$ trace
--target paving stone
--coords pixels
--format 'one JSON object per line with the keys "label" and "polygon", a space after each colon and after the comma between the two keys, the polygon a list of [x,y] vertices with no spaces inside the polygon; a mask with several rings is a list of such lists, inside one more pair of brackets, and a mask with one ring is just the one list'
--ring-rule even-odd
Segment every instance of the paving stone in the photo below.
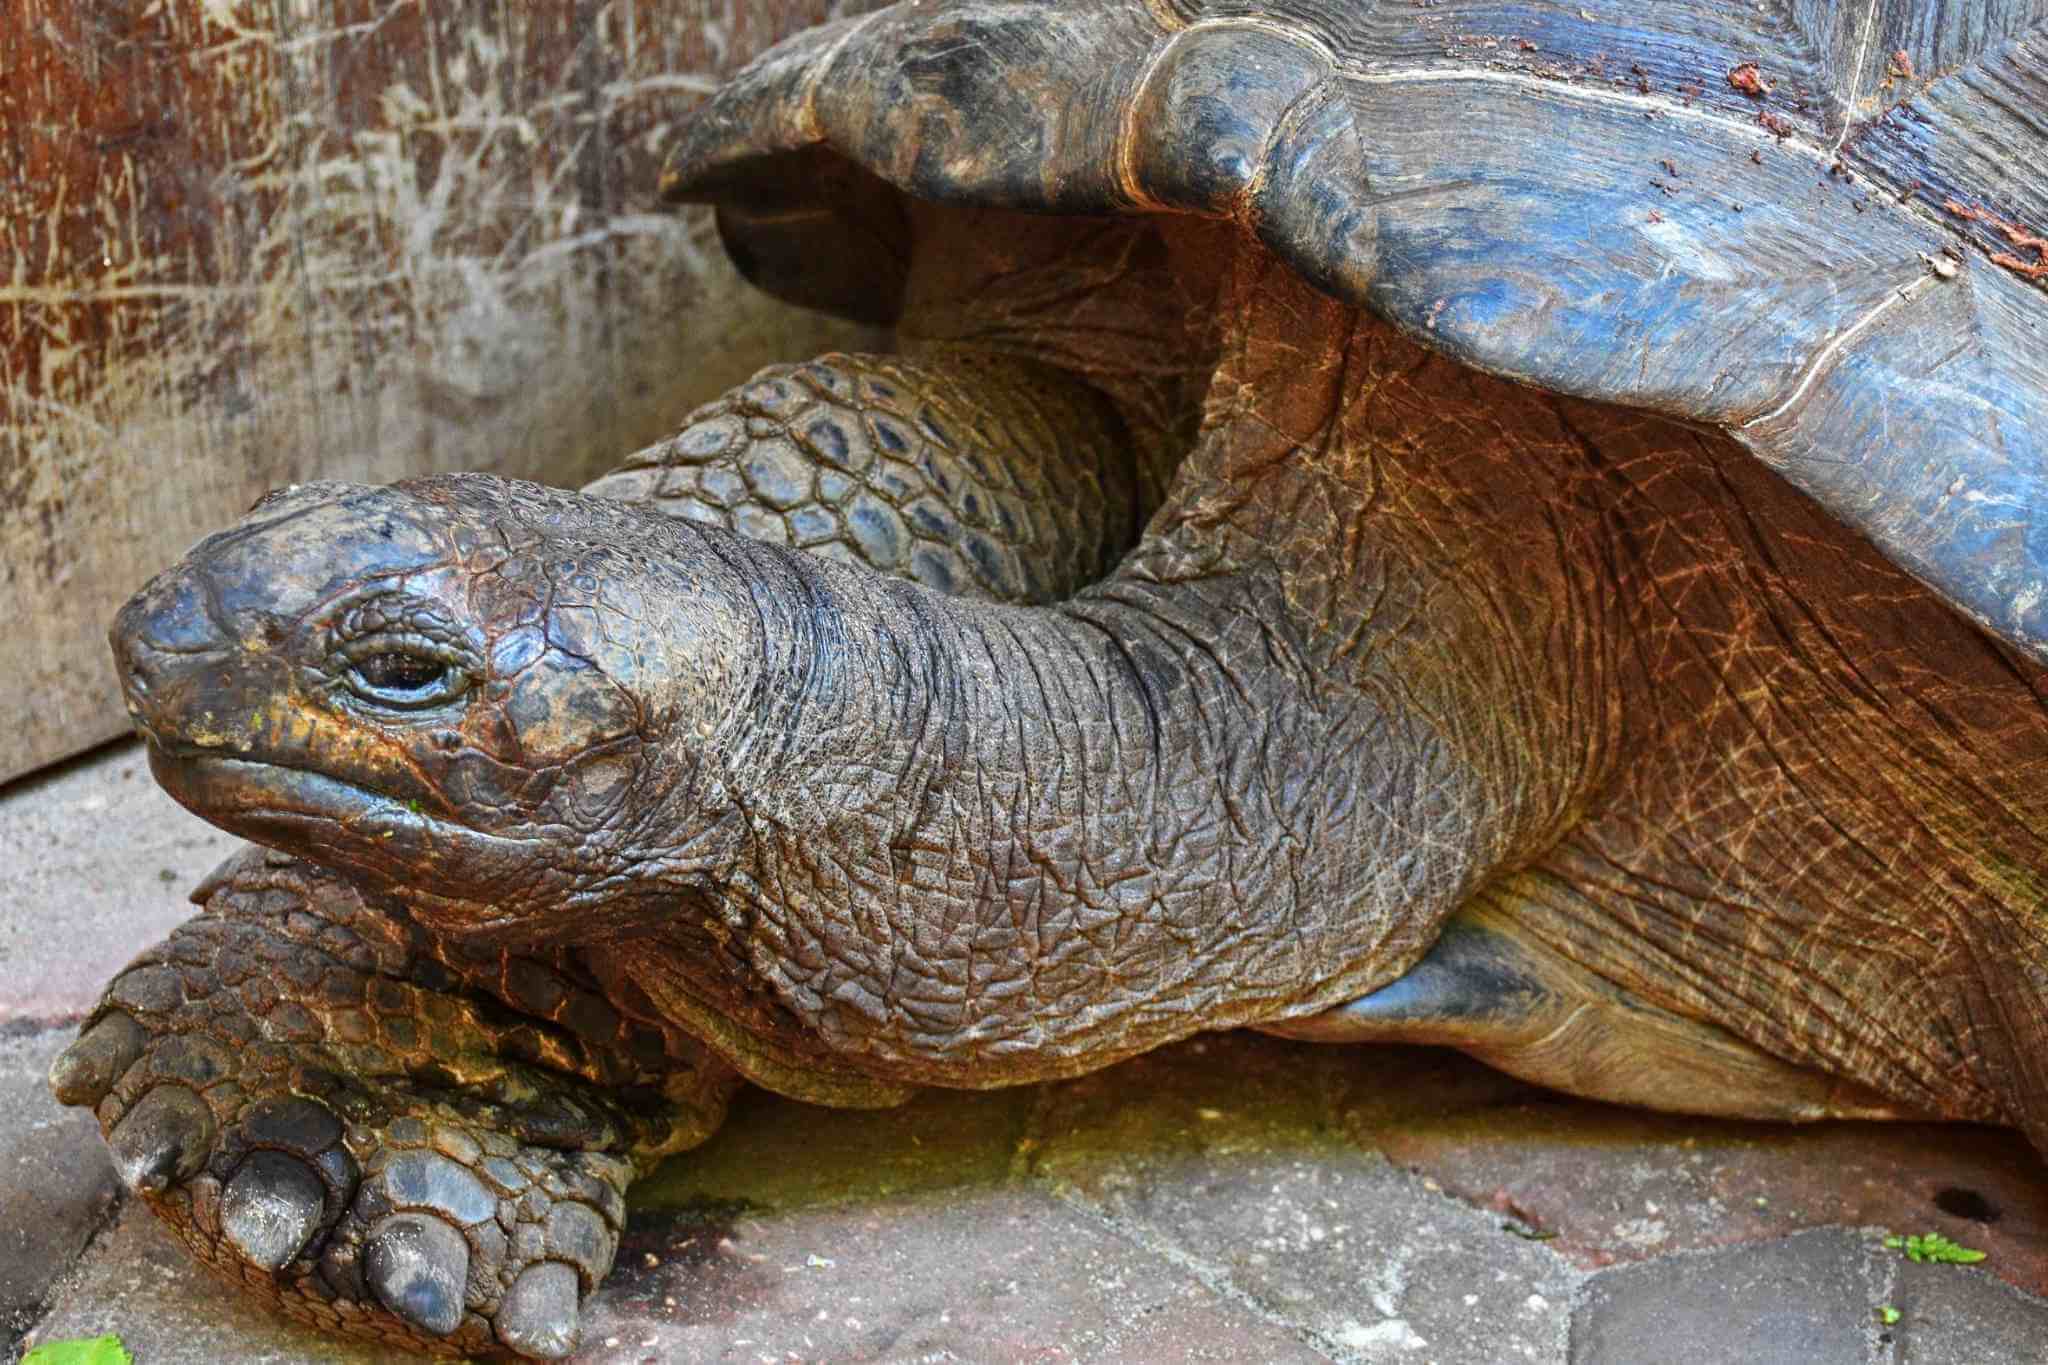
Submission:
{"label": "paving stone", "polygon": [[1573,1317],[1570,1360],[1576,1365],[1750,1365],[1760,1362],[1798,1362],[1802,1365],[1855,1365],[1878,1358],[1876,1306],[1882,1303],[1885,1283],[1871,1236],[1853,1230],[1827,1229],[1744,1247],[1690,1255],[1676,1255],[1606,1272],[1591,1280]]}
{"label": "paving stone", "polygon": [[297,1365],[316,1361],[328,1365],[398,1365],[418,1359],[408,1353],[362,1348],[294,1325],[265,1312],[242,1293],[231,1290],[192,1260],[142,1204],[132,1203],[60,1287],[49,1313],[23,1345],[117,1334],[135,1360],[150,1365]]}
{"label": "paving stone", "polygon": [[[1817,1365],[2034,1365],[2048,1358],[2048,1303],[2014,1289],[1978,1267],[1915,1264],[1883,1246],[1881,1229],[1823,1229],[1750,1246],[1669,1257],[1603,1272],[1589,1281],[1574,1319],[1571,1361],[1576,1365],[1749,1365],[1780,1361]],[[1889,1305],[1900,1313],[1896,1324],[1882,1323],[1879,1310]]]}
{"label": "paving stone", "polygon": [[1206,1288],[1181,1268],[1134,1245],[1089,1216],[1029,1187],[1008,1186],[914,1196],[880,1205],[845,1204],[779,1214],[643,1217],[629,1224],[619,1266],[588,1319],[582,1360],[594,1362],[744,1361],[1321,1361],[1327,1358],[1263,1315]]}
{"label": "paving stone", "polygon": [[742,1095],[725,1127],[705,1147],[672,1160],[634,1191],[635,1218],[585,1339],[596,1360],[834,1359],[1029,1360],[1325,1359],[1253,1307],[1206,1289],[1192,1275],[1021,1178],[1048,1089],[969,1093],[928,1092],[890,1111],[832,1111],[756,1092]]}
{"label": "paving stone", "polygon": [[1899,1322],[1879,1333],[1894,1338],[1896,1365],[2036,1365],[2048,1357],[2048,1302],[2017,1291],[1980,1266],[1915,1264],[1900,1258],[1896,1263],[1896,1276],[1885,1301],[1900,1312]]}
{"label": "paving stone", "polygon": [[[1039,1126],[1033,1169],[1062,1193],[1218,1289],[1248,1298],[1273,1318],[1298,1326],[1335,1357],[1359,1361],[1552,1362],[1563,1360],[1571,1296],[1582,1275],[1546,1246],[1504,1232],[1501,1219],[1455,1202],[1377,1155],[1342,1143],[1331,1102],[1364,1059],[1338,1050],[1290,1048],[1264,1039],[1213,1039],[1150,1059],[1120,1078],[1112,1074],[1049,1089]],[[1394,1064],[1433,1065],[1429,1058],[1380,1058]],[[1381,1081],[1389,1080],[1389,1067],[1371,1067]]]}
{"label": "paving stone", "polygon": [[[1119,1244],[1213,1311],[1300,1349],[1299,1332],[1332,1358],[1476,1365],[1504,1360],[1562,1361],[1573,1270],[1540,1246],[1502,1233],[1499,1219],[1464,1207],[1342,1141],[1331,1100],[1361,1060],[1344,1049],[1312,1049],[1249,1036],[1199,1041],[1067,1084],[980,1095],[927,1094],[892,1112],[831,1112],[764,1096],[747,1096],[708,1146],[671,1162],[638,1194],[641,1201],[728,1209],[728,1225],[778,1242],[800,1229],[782,1266],[809,1268],[809,1256],[863,1265],[858,1283],[893,1285],[922,1304],[927,1275],[947,1277],[946,1300],[976,1301],[957,1284],[997,1274],[971,1268],[1024,1233],[979,1234],[961,1221],[1038,1227],[1041,1214],[1015,1215],[1006,1203],[1048,1188],[1067,1204],[1049,1254],[1096,1258]],[[748,1281],[731,1259],[750,1246],[713,1223],[681,1257],[692,1268],[640,1302],[688,1317],[693,1284],[709,1303],[741,1302],[781,1281]],[[1176,1360],[1209,1337],[1108,1340],[1080,1326],[1035,1342],[1079,1357]],[[1087,1282],[1050,1267],[1022,1277],[1004,1315],[1057,1325]],[[889,1350],[890,1360],[949,1350],[966,1359],[1032,1359],[1022,1339],[1000,1349],[911,1335]],[[728,1335],[811,1359],[873,1349],[859,1341],[786,1346],[761,1336],[760,1317]],[[707,1339],[664,1336],[655,1311],[649,1353],[709,1350]],[[918,1246],[930,1240],[960,1249],[926,1271]],[[633,1350],[633,1324],[621,1316],[605,1333]],[[1386,1080],[1393,1062],[1436,1063],[1403,1055],[1363,1063]],[[1235,1335],[1213,1339],[1229,1355],[1253,1350]],[[628,1249],[617,1274],[636,1275]],[[652,1247],[668,1274],[671,1253]],[[721,1258],[706,1250],[730,1238]]]}
{"label": "paving stone", "polygon": [[1139,1241],[1192,1268],[1199,1279],[1243,1293],[1274,1317],[1310,1331],[1335,1356],[1364,1361],[1555,1362],[1564,1355],[1570,1298],[1581,1275],[1541,1245],[1504,1235],[1498,1221],[1444,1199],[1376,1157],[1350,1152],[1237,1151],[1111,1170],[1069,1189]]}
{"label": "paving stone", "polygon": [[59,1107],[49,1095],[44,1077],[51,1061],[72,1036],[68,1028],[22,1037],[0,1037],[0,1344],[27,1328],[52,1286],[111,1213],[119,1187],[91,1116]]}
{"label": "paving stone", "polygon": [[1801,1128],[1661,1116],[1533,1094],[1492,1107],[1475,1107],[1423,1121],[1353,1114],[1352,1136],[1457,1195],[1555,1237],[1553,1245],[1587,1269],[1683,1251],[1774,1239],[1809,1227],[1869,1225],[1913,1232],[1935,1231],[1985,1250],[1998,1275],[2033,1293],[2048,1290],[2048,1170],[2018,1132],[1968,1125],[1837,1123]]}
{"label": "paving stone", "polygon": [[194,912],[186,894],[241,842],[184,811],[155,785],[139,743],[129,740],[93,752],[69,764],[8,785],[0,798],[0,951],[0,1021],[74,1019],[92,1006],[107,980],[140,951]]}

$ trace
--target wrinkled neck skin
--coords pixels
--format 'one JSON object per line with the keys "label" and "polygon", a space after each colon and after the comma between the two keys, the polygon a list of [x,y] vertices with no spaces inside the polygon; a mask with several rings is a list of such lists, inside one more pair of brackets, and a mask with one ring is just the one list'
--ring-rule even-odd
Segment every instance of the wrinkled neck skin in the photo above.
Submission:
{"label": "wrinkled neck skin", "polygon": [[[1393,829],[1364,832],[1354,783],[1328,772],[1324,752],[1266,745],[1245,729],[1246,684],[1188,622],[1161,621],[1147,605],[1104,598],[1054,611],[972,605],[749,542],[717,544],[752,589],[766,649],[757,687],[719,760],[742,834],[732,866],[710,886],[725,949],[723,981],[701,978],[718,958],[673,963],[717,999],[766,991],[824,1053],[793,1037],[783,1042],[812,1066],[830,1061],[901,1082],[986,1085],[1088,1069],[1177,1035],[1350,998],[1361,980],[1358,964],[1412,953],[1395,911],[1423,896],[1455,901],[1467,887],[1413,882],[1416,864],[1373,859],[1359,842],[1397,843]],[[1282,719],[1320,725],[1308,696],[1271,693],[1261,701]],[[1359,747],[1385,719],[1359,710],[1338,742]]]}
{"label": "wrinkled neck skin", "polygon": [[[742,542],[718,549],[747,567],[768,649],[747,727],[723,757],[744,840],[713,894],[746,980],[722,985],[764,987],[840,1061],[891,1080],[982,1085],[1083,1070],[1190,1031],[1347,999],[1380,951],[1410,955],[1394,911],[1424,895],[1455,901],[1464,887],[1410,883],[1414,866],[1371,859],[1355,840],[1394,843],[1392,829],[1363,835],[1353,782],[1317,780],[1323,754],[1266,746],[1244,731],[1244,684],[1203,640],[1137,606],[1105,599],[1057,611],[962,605],[915,588]],[[1308,724],[1308,698],[1271,695],[1264,704]],[[1364,744],[1377,719],[1361,711],[1343,742]],[[1349,911],[1303,913],[1307,899]]]}
{"label": "wrinkled neck skin", "polygon": [[[1321,1011],[1397,978],[1428,947],[1438,925],[1495,866],[1533,854],[1570,816],[1600,758],[1605,701],[1588,714],[1559,697],[1599,698],[1599,648],[1558,648],[1560,632],[1591,638],[1608,604],[1557,567],[1560,537],[1598,536],[1597,517],[1566,527],[1529,509],[1537,472],[1504,466],[1475,485],[1457,452],[1428,452],[1429,481],[1375,463],[1372,433],[1345,427],[1373,404],[1373,376],[1413,363],[1409,350],[1283,277],[1243,280],[1254,323],[1222,370],[1204,436],[1144,545],[1109,582],[1055,609],[968,604],[761,544],[706,536],[759,613],[762,666],[718,761],[743,834],[732,867],[710,889],[716,929],[675,928],[670,953],[636,956],[638,974],[750,1024],[751,1044],[796,1067],[847,1067],[888,1082],[988,1087],[1082,1072],[1194,1032]],[[1466,573],[1482,553],[1519,573]],[[1464,519],[1442,505],[1452,495],[1482,510]]]}

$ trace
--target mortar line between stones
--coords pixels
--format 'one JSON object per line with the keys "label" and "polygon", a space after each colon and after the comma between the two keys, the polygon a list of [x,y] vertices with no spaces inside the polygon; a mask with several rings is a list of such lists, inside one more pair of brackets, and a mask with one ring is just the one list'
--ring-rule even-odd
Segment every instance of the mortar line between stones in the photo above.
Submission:
{"label": "mortar line between stones", "polygon": [[1577,1328],[1594,1284],[1602,1272],[1595,1271],[1580,1274],[1574,1282],[1565,1304],[1564,1361],[1571,1365],[1580,1359],[1577,1343]]}
{"label": "mortar line between stones", "polygon": [[1258,1320],[1281,1329],[1338,1365],[1370,1365],[1364,1358],[1346,1350],[1310,1326],[1290,1320],[1232,1282],[1227,1272],[1196,1256],[1168,1240],[1156,1237],[1142,1229],[1062,1190],[1058,1182],[1041,1182],[1053,1199],[1096,1222],[1111,1233],[1180,1270],[1217,1297],[1251,1313]]}
{"label": "mortar line between stones", "polygon": [[112,1234],[132,1200],[126,1188],[117,1181],[113,1198],[109,1201],[102,1217],[62,1272],[51,1279],[32,1315],[12,1338],[0,1342],[7,1352],[6,1359],[15,1360],[26,1355],[28,1342],[51,1317],[57,1304],[101,1243]]}
{"label": "mortar line between stones", "polygon": [[[1565,1324],[1563,1362],[1577,1363],[1576,1329],[1583,1307],[1594,1283],[1621,1266],[1615,1265],[1591,1269],[1582,1267],[1547,1243],[1541,1249],[1562,1268],[1571,1288],[1562,1303]],[[1473,1195],[1466,1194],[1439,1180],[1420,1167],[1396,1161],[1377,1148],[1366,1148],[1390,1168],[1415,1184],[1423,1194],[1444,1205],[1494,1220],[1503,1217],[1504,1210]],[[1533,1219],[1521,1214],[1507,1214],[1539,1231],[1542,1227]],[[1641,1262],[1646,1265],[1665,1258],[1660,1255]]]}
{"label": "mortar line between stones", "polygon": [[[1860,1230],[1866,1237],[1864,1265],[1867,1286],[1872,1290],[1872,1312],[1865,1324],[1866,1340],[1869,1346],[1870,1365],[1896,1365],[1899,1354],[1899,1336],[1895,1331],[1890,1342],[1884,1340],[1886,1333],[1877,1316],[1876,1308],[1893,1303],[1898,1287],[1900,1258],[1883,1247],[1884,1228],[1865,1227]],[[1876,1273],[1874,1282],[1868,1278],[1874,1267]]]}

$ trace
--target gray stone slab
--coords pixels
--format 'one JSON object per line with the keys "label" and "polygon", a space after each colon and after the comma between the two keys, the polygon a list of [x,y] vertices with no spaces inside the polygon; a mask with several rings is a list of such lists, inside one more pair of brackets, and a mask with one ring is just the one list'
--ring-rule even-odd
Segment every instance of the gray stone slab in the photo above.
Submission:
{"label": "gray stone slab", "polygon": [[1544,1245],[1504,1233],[1501,1220],[1449,1200],[1374,1155],[1344,1150],[1252,1149],[1119,1166],[1061,1182],[1069,1197],[1095,1210],[1134,1239],[1189,1269],[1202,1282],[1242,1294],[1278,1320],[1297,1326],[1334,1358],[1364,1362],[1437,1362],[1441,1365],[1497,1365],[1501,1362],[1557,1362],[1565,1359],[1570,1303],[1582,1275]]}
{"label": "gray stone slab", "polygon": [[1883,1302],[1888,1275],[1871,1234],[1850,1229],[1822,1229],[1764,1243],[1699,1254],[1675,1255],[1602,1273],[1589,1283],[1573,1319],[1571,1360],[1576,1365],[1740,1365],[1782,1361],[1814,1365],[1857,1365],[1878,1359],[1876,1308]]}
{"label": "gray stone slab", "polygon": [[150,1365],[294,1365],[315,1361],[333,1365],[398,1365],[418,1359],[408,1354],[363,1348],[295,1326],[267,1313],[198,1266],[140,1203],[131,1203],[60,1287],[48,1313],[23,1344],[92,1338],[109,1332],[118,1336],[135,1360]]}
{"label": "gray stone slab", "polygon": [[91,1007],[106,981],[132,957],[194,911],[185,898],[191,888],[241,842],[184,811],[154,784],[139,743],[126,741],[94,752],[75,762],[0,789],[0,1021],[72,1019]]}
{"label": "gray stone slab", "polygon": [[[1882,1246],[1882,1230],[1829,1228],[1747,1246],[1673,1256],[1607,1271],[1589,1281],[1573,1321],[1573,1365],[1753,1365],[1766,1361],[1795,1361],[1808,1365],[2035,1365],[2048,1359],[2048,1302],[2013,1288],[1980,1268],[1917,1264]],[[1886,1305],[1899,1311],[1898,1322],[1886,1325],[1879,1316]]]}
{"label": "gray stone slab", "polygon": [[49,1095],[44,1077],[51,1060],[72,1035],[67,1028],[27,1037],[0,1038],[0,1343],[28,1327],[54,1283],[110,1215],[118,1197],[118,1186],[92,1117],[82,1112],[61,1109]]}
{"label": "gray stone slab", "polygon": [[683,1217],[635,1219],[617,1267],[586,1319],[584,1360],[594,1362],[663,1361],[1216,1361],[1307,1362],[1327,1360],[1286,1326],[1199,1283],[1189,1272],[1036,1189],[1011,1186],[958,1191],[876,1206],[855,1204],[706,1222]]}
{"label": "gray stone slab", "polygon": [[1887,1301],[1900,1312],[1899,1321],[1884,1331],[1895,1340],[1897,1365],[2035,1365],[2048,1358],[2048,1301],[2023,1293],[1979,1267],[1915,1264],[1901,1260]]}

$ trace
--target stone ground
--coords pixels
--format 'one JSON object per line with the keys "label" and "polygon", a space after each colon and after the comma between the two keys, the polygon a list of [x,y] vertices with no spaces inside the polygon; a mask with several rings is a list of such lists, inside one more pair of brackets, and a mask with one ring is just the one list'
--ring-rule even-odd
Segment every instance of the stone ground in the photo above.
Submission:
{"label": "stone ground", "polygon": [[[641,1188],[619,1265],[586,1316],[584,1362],[1079,1361],[1615,1362],[1619,1365],[1854,1362],[1979,1365],[2048,1360],[2048,1172],[2014,1134],[1978,1128],[1839,1124],[1804,1130],[1662,1118],[1562,1099],[1431,1049],[1320,1048],[1229,1034],[1195,1041],[1071,1083],[988,1094],[932,1094],[890,1113],[835,1113],[751,1092],[713,1144],[672,1162]],[[0,1344],[17,1353],[39,1342],[118,1332],[141,1365],[393,1360],[268,1321],[192,1266],[140,1207],[122,1199],[91,1121],[50,1101],[40,1077],[105,978],[187,912],[182,893],[233,846],[160,796],[135,748],[123,744],[0,792]],[[1978,1267],[1914,1265],[1881,1245],[1885,1232],[1937,1231],[1990,1254]]]}

